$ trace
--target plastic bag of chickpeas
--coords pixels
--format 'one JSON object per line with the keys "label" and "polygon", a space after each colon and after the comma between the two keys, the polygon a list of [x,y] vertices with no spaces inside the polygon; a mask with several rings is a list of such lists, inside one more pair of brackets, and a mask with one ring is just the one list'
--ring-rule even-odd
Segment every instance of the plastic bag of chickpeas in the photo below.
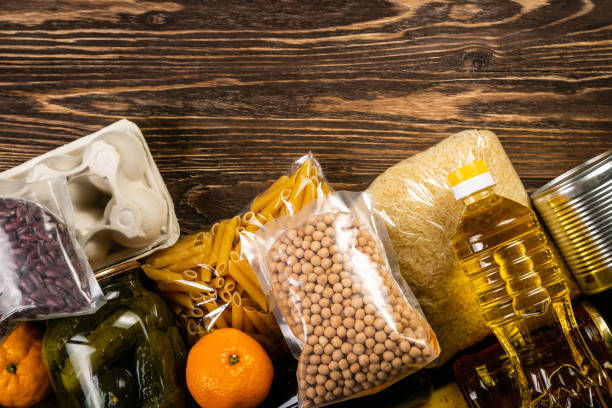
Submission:
{"label": "plastic bag of chickpeas", "polygon": [[294,215],[282,217],[266,224],[257,232],[243,240],[242,251],[257,272],[258,278],[291,351],[298,362],[297,374],[300,408],[318,407],[370,394],[381,390],[433,361],[440,353],[439,345],[413,294],[401,276],[384,224],[374,210],[373,197],[368,193],[338,192],[316,199]]}

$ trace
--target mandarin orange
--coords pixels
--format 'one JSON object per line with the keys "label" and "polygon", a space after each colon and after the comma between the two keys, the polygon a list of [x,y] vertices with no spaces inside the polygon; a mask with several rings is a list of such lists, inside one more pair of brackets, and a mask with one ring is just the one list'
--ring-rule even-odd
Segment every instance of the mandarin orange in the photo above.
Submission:
{"label": "mandarin orange", "polygon": [[17,327],[4,341],[0,346],[0,405],[10,407],[29,407],[43,400],[51,389],[50,379],[42,358],[42,339],[43,331],[35,324],[27,322]]}
{"label": "mandarin orange", "polygon": [[196,343],[189,352],[186,369],[186,380],[189,391],[197,403],[203,408],[253,408],[258,406],[266,397],[269,393],[273,378],[273,365],[265,351],[257,341],[248,335],[238,330],[230,328],[225,328],[213,332],[205,336]]}

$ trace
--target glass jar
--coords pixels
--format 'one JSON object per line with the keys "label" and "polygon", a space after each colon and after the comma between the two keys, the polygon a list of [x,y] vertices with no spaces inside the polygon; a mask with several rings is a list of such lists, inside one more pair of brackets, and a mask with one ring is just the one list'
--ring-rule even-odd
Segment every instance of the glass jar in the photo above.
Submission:
{"label": "glass jar", "polygon": [[50,374],[57,398],[62,407],[88,408],[109,407],[144,407],[151,408],[187,406],[188,398],[184,381],[186,358],[186,349],[169,308],[162,298],[144,288],[138,276],[138,262],[131,262],[116,267],[108,268],[96,274],[108,302],[96,314],[49,321],[43,342],[43,357]]}
{"label": "glass jar", "polygon": [[[512,364],[499,343],[497,343],[481,351],[459,358],[453,365],[454,375],[465,398],[471,408],[513,408],[521,406],[521,397]],[[577,324],[586,343],[608,375],[612,375],[612,334],[605,320],[593,305],[584,301],[574,307],[574,312]],[[536,341],[553,352],[557,350],[558,334],[553,330],[539,336]],[[551,372],[544,372],[547,377]],[[546,366],[540,369],[546,371]]]}

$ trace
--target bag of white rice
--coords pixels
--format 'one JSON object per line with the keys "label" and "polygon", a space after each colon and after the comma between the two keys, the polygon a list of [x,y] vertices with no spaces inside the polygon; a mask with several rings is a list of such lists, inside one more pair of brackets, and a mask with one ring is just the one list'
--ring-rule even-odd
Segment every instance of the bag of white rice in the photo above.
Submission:
{"label": "bag of white rice", "polygon": [[[530,200],[512,164],[495,134],[489,131],[469,130],[454,135],[423,152],[401,161],[376,178],[369,188],[375,197],[378,208],[387,214],[387,228],[400,264],[401,272],[416,296],[439,341],[442,352],[436,364],[440,365],[447,361],[457,352],[478,342],[491,333],[485,324],[468,280],[456,264],[450,245],[463,209],[462,203],[455,200],[447,181],[447,174],[476,160],[484,160],[497,184],[493,187],[496,193],[530,207]],[[573,294],[580,293],[576,283],[572,280],[565,264],[556,252],[557,261]]]}

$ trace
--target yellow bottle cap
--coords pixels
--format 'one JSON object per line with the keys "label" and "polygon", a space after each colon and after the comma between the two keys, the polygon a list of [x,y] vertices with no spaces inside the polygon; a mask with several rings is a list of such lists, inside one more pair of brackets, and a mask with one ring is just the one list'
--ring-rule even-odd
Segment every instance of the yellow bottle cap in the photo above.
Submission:
{"label": "yellow bottle cap", "polygon": [[477,176],[488,172],[489,171],[483,160],[478,160],[464,166],[453,172],[448,175],[448,179],[451,187],[455,187],[460,183]]}

